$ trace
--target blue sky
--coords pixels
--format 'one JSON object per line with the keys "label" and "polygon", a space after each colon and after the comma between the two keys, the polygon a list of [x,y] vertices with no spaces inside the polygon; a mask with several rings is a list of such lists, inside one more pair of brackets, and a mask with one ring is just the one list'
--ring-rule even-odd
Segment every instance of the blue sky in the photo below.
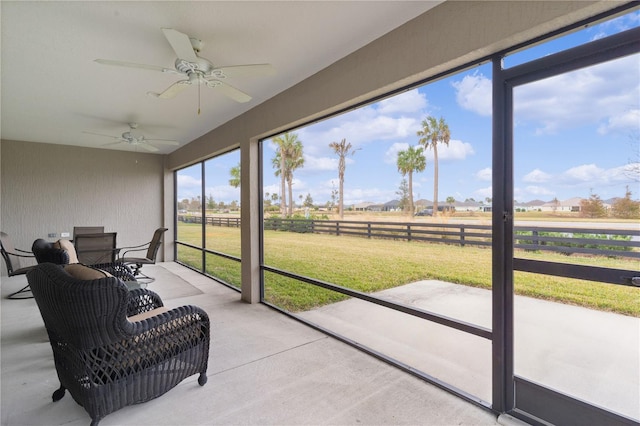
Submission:
{"label": "blue sky", "polygon": [[[338,186],[337,170],[338,160],[329,145],[344,138],[357,150],[347,161],[345,177],[345,205],[368,201],[381,203],[398,198],[396,193],[403,177],[396,169],[397,152],[417,145],[420,122],[429,115],[445,118],[451,130],[450,145],[439,147],[439,200],[451,196],[460,201],[470,198],[483,200],[491,195],[491,64],[486,64],[324,121],[295,130],[304,147],[305,165],[294,172],[293,198],[299,203],[299,196],[310,194],[316,204],[324,204]],[[640,112],[640,54],[520,87],[514,92],[515,142],[515,197],[517,201],[564,199],[588,196],[593,192],[603,199],[624,195],[627,184],[635,199],[640,198],[640,183],[630,172],[633,163],[639,162]],[[591,27],[505,58],[505,66],[511,66],[636,26],[640,23],[640,11]],[[240,153],[236,152],[213,161],[207,167],[207,194],[228,201],[240,199],[238,191],[228,186],[228,169],[238,163]],[[414,175],[414,199],[433,199],[433,156],[431,150],[426,150],[427,169]],[[279,193],[279,179],[274,175],[271,160],[275,154],[275,146],[269,141],[265,141],[264,193]],[[185,171],[179,174],[179,194],[188,194],[191,187],[199,184],[199,177]]]}

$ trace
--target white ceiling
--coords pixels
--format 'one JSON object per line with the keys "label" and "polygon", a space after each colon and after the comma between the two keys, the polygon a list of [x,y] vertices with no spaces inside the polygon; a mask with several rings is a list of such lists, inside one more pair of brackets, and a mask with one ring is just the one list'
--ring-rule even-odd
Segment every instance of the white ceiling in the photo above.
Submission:
{"label": "white ceiling", "polygon": [[[2,139],[128,150],[137,149],[125,143],[104,147],[113,140],[84,133],[89,132],[118,136],[128,129],[127,122],[138,122],[140,131],[148,138],[175,139],[184,145],[320,70],[436,5],[442,1],[139,1],[4,1],[0,2],[1,34],[1,110],[0,135]],[[201,115],[197,114],[199,89],[194,85],[170,100],[149,97],[146,92],[161,92],[181,77],[177,75],[148,70],[108,66],[93,62],[97,58],[117,60],[174,68],[175,54],[160,28],[172,28],[204,41],[200,54],[218,66],[269,62],[277,70],[274,76],[234,78],[228,82],[254,97],[249,103],[236,103],[214,89],[201,87]],[[158,146],[162,154],[175,150],[175,146]]]}

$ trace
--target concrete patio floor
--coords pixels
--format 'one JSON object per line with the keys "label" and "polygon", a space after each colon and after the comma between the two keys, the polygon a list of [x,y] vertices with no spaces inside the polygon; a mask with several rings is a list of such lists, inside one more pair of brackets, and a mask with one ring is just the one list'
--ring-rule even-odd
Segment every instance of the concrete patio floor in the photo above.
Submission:
{"label": "concrete patio floor", "polygon": [[[209,313],[212,325],[212,339],[207,383],[203,388],[196,383],[197,375],[189,378],[161,397],[143,404],[127,407],[105,417],[100,425],[206,425],[219,424],[264,425],[331,424],[498,425],[495,415],[397,369],[318,331],[260,304],[251,305],[240,302],[238,293],[180,265],[169,262],[145,267],[145,272],[157,280],[148,287],[159,293],[168,307],[189,304],[199,305]],[[46,333],[34,300],[7,300],[6,295],[26,284],[26,277],[1,277],[1,424],[9,426],[24,425],[87,425],[91,421],[88,415],[68,394],[61,400],[52,404],[51,395],[59,386]],[[511,420],[501,418],[501,424]]]}

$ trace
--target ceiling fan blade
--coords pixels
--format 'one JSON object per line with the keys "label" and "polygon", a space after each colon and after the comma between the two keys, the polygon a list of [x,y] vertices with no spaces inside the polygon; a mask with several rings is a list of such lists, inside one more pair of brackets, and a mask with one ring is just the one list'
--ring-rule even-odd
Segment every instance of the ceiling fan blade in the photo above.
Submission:
{"label": "ceiling fan blade", "polygon": [[185,34],[173,29],[169,28],[161,28],[164,34],[179,59],[183,59],[190,62],[197,62],[198,58],[194,50],[189,37]]}
{"label": "ceiling fan blade", "polygon": [[146,141],[152,142],[159,145],[165,145],[178,146],[180,145],[178,141],[165,139],[147,139],[145,138]]}
{"label": "ceiling fan blade", "polygon": [[249,64],[245,65],[226,66],[217,68],[216,67],[216,71],[221,71],[225,76],[230,77],[264,76],[273,75],[275,74],[275,68],[270,64]]}
{"label": "ceiling fan blade", "polygon": [[250,101],[252,97],[236,88],[222,81],[216,80],[205,80],[208,87],[213,88],[220,91],[225,95],[234,100],[238,102],[243,103]]}
{"label": "ceiling fan blade", "polygon": [[166,90],[161,93],[148,92],[147,94],[153,96],[164,99],[168,99],[173,98],[179,93],[191,85],[191,82],[188,80],[181,80],[169,86]]}
{"label": "ceiling fan blade", "polygon": [[103,137],[107,137],[109,138],[118,140],[122,138],[119,136],[115,136],[103,134],[91,132],[85,131],[82,132],[82,133],[99,136]]}
{"label": "ceiling fan blade", "polygon": [[142,64],[114,60],[102,59],[97,59],[93,61],[102,64],[116,66],[132,68],[144,69],[182,75],[183,74],[175,70],[159,66]]}
{"label": "ceiling fan blade", "polygon": [[149,144],[145,143],[138,143],[140,144],[136,144],[136,146],[139,146],[146,150],[151,152],[155,152],[159,150],[159,149]]}

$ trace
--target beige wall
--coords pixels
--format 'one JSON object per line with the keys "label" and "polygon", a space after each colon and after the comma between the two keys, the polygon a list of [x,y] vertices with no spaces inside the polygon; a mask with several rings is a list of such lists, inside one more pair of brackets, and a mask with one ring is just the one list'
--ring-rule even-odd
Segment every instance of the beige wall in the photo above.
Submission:
{"label": "beige wall", "polygon": [[[55,240],[47,237],[49,233],[73,232],[73,226],[103,225],[106,231],[118,233],[117,240],[118,246],[137,245],[149,241],[155,229],[164,224],[162,205],[164,200],[164,157],[159,155],[26,142],[2,141],[0,147],[1,194],[2,202],[0,206],[1,229],[10,235],[16,247],[29,250],[34,240],[40,238]],[[172,232],[167,232],[167,239],[172,240]],[[2,274],[7,275],[3,264]]]}

